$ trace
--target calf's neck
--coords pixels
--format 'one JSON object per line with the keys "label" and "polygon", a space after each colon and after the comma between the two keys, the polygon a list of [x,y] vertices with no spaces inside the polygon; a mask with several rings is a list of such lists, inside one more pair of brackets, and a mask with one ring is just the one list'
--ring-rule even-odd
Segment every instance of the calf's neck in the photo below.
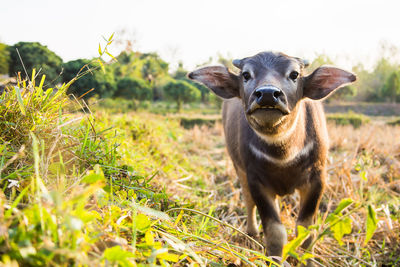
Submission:
{"label": "calf's neck", "polygon": [[[234,65],[240,70],[240,74],[236,74],[221,66],[205,67],[191,72],[188,77],[202,83],[223,99],[223,123],[227,148],[240,181],[247,210],[247,233],[257,237],[256,206],[262,221],[266,250],[268,256],[281,256],[283,247],[287,240],[286,231],[280,220],[279,211],[275,200],[277,196],[284,196],[298,190],[300,197],[300,207],[297,224],[306,227],[312,224],[322,195],[326,173],[326,162],[329,144],[325,118],[320,101],[336,89],[356,80],[356,75],[338,68],[329,66],[321,66],[309,75],[304,74],[305,63],[301,59],[274,52],[263,52],[254,56],[232,61]],[[307,247],[313,239],[309,238],[302,246]]]}

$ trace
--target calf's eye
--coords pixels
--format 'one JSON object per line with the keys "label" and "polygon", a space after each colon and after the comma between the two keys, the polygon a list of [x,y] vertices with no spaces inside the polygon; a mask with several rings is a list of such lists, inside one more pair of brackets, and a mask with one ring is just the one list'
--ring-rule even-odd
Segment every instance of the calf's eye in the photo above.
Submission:
{"label": "calf's eye", "polygon": [[298,78],[299,74],[297,71],[292,71],[289,76],[290,79],[294,81]]}
{"label": "calf's eye", "polygon": [[248,72],[243,72],[242,75],[245,81],[247,82],[251,77],[250,73]]}

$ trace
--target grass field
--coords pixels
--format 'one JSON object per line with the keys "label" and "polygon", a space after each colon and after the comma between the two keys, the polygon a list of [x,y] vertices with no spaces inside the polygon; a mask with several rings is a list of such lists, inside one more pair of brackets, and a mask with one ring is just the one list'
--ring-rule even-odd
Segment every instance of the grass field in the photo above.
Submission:
{"label": "grass field", "polygon": [[[400,185],[399,177],[400,173],[400,144],[395,140],[400,134],[400,127],[395,127],[384,125],[378,121],[374,121],[356,129],[350,125],[344,126],[329,123],[329,130],[331,141],[331,148],[328,169],[329,176],[325,193],[321,205],[316,232],[321,235],[328,227],[324,221],[333,213],[343,199],[351,199],[352,203],[341,216],[348,216],[348,223],[349,233],[335,239],[335,234],[326,236],[317,242],[314,251],[314,256],[324,266],[348,266],[355,265],[368,266],[393,265],[400,264],[400,227],[399,223]],[[184,186],[175,186],[168,189],[171,194],[185,196],[193,203],[198,203],[204,200],[204,191],[208,194],[206,198],[211,202],[212,206],[205,206],[203,212],[214,210],[214,216],[243,230],[245,223],[244,205],[240,195],[240,189],[233,167],[223,146],[223,136],[221,124],[217,122],[211,129],[206,126],[195,127],[185,132],[188,140],[183,142],[186,147],[183,151],[190,148],[188,157],[200,157],[201,161],[193,160],[193,162],[201,162],[203,167],[215,166],[214,171],[207,171],[203,176],[204,186],[191,186],[192,180],[196,180],[196,173],[190,173],[191,179],[186,179]],[[295,218],[297,217],[299,199],[298,194],[281,199],[281,219],[287,227],[290,239],[294,239]],[[365,244],[368,206],[372,207],[376,213],[377,229],[371,240]],[[236,240],[229,231],[223,238],[232,242]],[[244,246],[241,242],[237,244]]]}
{"label": "grass field", "polygon": [[[0,186],[0,258],[3,265],[41,266],[99,265],[118,266],[253,266],[270,266],[271,262],[263,254],[263,248],[244,234],[245,210],[238,182],[224,145],[222,129],[218,116],[209,112],[199,115],[197,110],[180,115],[161,115],[146,111],[122,112],[98,108],[91,112],[68,112],[82,108],[74,101],[72,107],[62,88],[55,94],[41,91],[41,84],[21,86],[22,90],[12,89],[0,97]],[[328,123],[331,142],[328,169],[328,179],[316,226],[301,230],[304,238],[312,232],[319,237],[312,251],[303,252],[297,247],[303,239],[295,237],[294,230],[299,201],[297,194],[280,199],[281,218],[287,228],[290,243],[285,247],[285,257],[293,266],[310,256],[322,266],[400,266],[400,185],[400,125],[393,126],[374,120],[356,127]],[[213,123],[189,120],[197,117]],[[188,117],[189,124],[182,124],[182,117]]]}

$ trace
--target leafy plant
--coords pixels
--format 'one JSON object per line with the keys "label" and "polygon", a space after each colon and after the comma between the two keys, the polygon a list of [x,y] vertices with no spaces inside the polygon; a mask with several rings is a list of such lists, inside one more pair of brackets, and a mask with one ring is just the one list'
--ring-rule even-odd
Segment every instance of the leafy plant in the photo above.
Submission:
{"label": "leafy plant", "polygon": [[377,222],[376,213],[372,206],[370,205],[368,205],[368,210],[367,208],[368,214],[367,212],[366,230],[366,236],[364,242],[364,244],[365,246],[372,237],[374,233],[377,228]]}

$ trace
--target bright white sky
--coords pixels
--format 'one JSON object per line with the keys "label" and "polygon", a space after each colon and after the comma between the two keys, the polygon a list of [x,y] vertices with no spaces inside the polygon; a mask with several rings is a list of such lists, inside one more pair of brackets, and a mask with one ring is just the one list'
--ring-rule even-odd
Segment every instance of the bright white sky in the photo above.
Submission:
{"label": "bright white sky", "polygon": [[326,53],[342,67],[348,67],[360,61],[369,66],[379,54],[381,41],[400,47],[400,1],[396,0],[332,0],[328,1],[316,0],[297,1],[293,0],[244,0],[240,1],[232,0],[124,0],[33,0],[2,0],[0,4],[0,41],[11,44],[21,41],[38,41],[48,47],[62,57],[64,61],[80,58],[96,56],[98,44],[102,39],[123,28],[135,32],[134,37],[137,41],[137,49],[144,52],[156,51],[167,61],[175,63],[179,60],[183,61],[185,67],[191,68],[208,60],[210,56],[215,56],[220,52],[223,56],[238,58],[249,56],[261,51],[270,50],[281,51],[294,56],[302,56],[312,60],[319,53]]}

